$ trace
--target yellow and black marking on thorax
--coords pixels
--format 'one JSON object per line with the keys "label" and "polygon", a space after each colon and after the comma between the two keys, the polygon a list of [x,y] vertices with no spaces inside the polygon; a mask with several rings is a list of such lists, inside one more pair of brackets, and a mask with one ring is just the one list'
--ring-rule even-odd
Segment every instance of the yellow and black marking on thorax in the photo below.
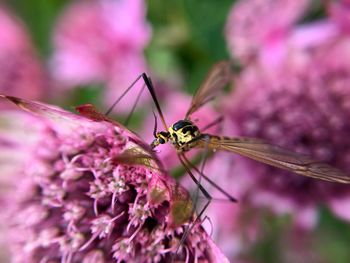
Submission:
{"label": "yellow and black marking on thorax", "polygon": [[154,148],[160,144],[164,144],[171,141],[178,151],[182,152],[191,149],[193,146],[191,142],[194,142],[194,138],[199,138],[201,134],[197,126],[192,123],[191,121],[187,120],[179,120],[170,127],[169,126],[168,131],[163,131],[156,133],[155,140],[151,143],[151,147]]}
{"label": "yellow and black marking on thorax", "polygon": [[200,133],[198,127],[188,120],[179,120],[170,127],[169,127],[168,131],[170,136],[170,140],[176,145],[180,147],[188,143],[200,135]]}

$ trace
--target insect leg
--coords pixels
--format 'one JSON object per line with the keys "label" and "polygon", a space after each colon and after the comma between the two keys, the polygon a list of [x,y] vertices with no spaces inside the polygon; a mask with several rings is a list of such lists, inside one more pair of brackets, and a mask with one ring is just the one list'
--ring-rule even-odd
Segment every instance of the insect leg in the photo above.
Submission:
{"label": "insect leg", "polygon": [[198,187],[198,188],[203,194],[206,198],[207,199],[211,200],[212,198],[211,196],[200,183],[197,179],[193,174],[191,171],[191,170],[190,166],[189,168],[184,158],[187,158],[183,155],[185,154],[180,153],[179,155],[178,153],[178,157],[180,161],[184,167],[186,171],[190,176],[191,178],[195,183]]}
{"label": "insect leg", "polygon": [[154,118],[154,124],[153,135],[155,139],[157,136],[157,118],[155,113],[153,109],[152,111]]}
{"label": "insect leg", "polygon": [[143,73],[137,77],[131,84],[120,96],[110,107],[105,113],[106,116],[108,116],[116,105],[120,102],[123,97],[127,94],[138,81],[142,76],[142,75],[146,73]]}
{"label": "insect leg", "polygon": [[160,115],[163,125],[166,131],[168,128],[168,127],[165,121],[165,119],[162,112],[158,101],[157,98],[154,87],[150,78],[144,73],[141,75],[151,95],[158,112],[159,116]]}
{"label": "insect leg", "polygon": [[207,216],[206,215],[202,221],[202,225],[205,221],[206,220],[209,222],[210,226],[210,232],[209,236],[212,237],[213,233],[213,225],[211,220],[210,217]]}
{"label": "insect leg", "polygon": [[128,125],[133,114],[140,99],[146,85],[144,84],[142,87],[142,88],[138,94],[138,95],[134,103],[132,108],[125,121],[124,120],[124,125],[127,126],[128,126]]}
{"label": "insect leg", "polygon": [[222,115],[220,116],[210,123],[201,129],[201,132],[203,132],[208,129],[222,122],[223,121],[223,117]]}
{"label": "insect leg", "polygon": [[208,193],[196,178],[191,171],[190,167],[188,167],[186,163],[183,159],[183,154],[179,152],[178,156],[180,161],[184,167],[186,171],[190,176],[193,181],[195,182],[198,187],[198,188],[203,194],[206,198],[207,200],[205,204],[199,213],[195,218],[193,222],[185,231],[180,241],[180,243],[172,257],[171,261],[172,263],[180,247],[185,241],[188,235],[195,225],[197,221],[202,215],[209,205],[212,199],[211,195]]}
{"label": "insect leg", "polygon": [[[207,159],[209,150],[208,146],[209,140],[206,140],[206,144],[202,153],[202,157],[200,162],[201,166],[199,176],[198,183],[199,181],[198,185],[201,185],[202,174],[203,174],[205,164],[206,164]],[[197,190],[195,194],[194,203],[194,207],[198,206],[197,205],[199,194],[199,188],[197,188]],[[210,196],[210,200],[213,198],[209,195]]]}
{"label": "insect leg", "polygon": [[[218,185],[207,176],[203,173],[200,175],[210,184],[220,192],[227,197],[230,202],[237,202],[237,199],[235,198]],[[186,162],[187,166],[188,166],[199,174],[200,172],[196,166],[191,163],[185,155],[184,153],[183,156],[183,160]]]}
{"label": "insect leg", "polygon": [[147,73],[143,73],[137,77],[132,83],[122,94],[111,106],[106,112],[105,115],[108,115],[119,102],[131,89],[137,82],[141,77],[150,93],[154,103],[160,116],[165,129],[166,131],[168,127],[166,124],[165,119],[161,110],[155,91],[154,87],[151,80],[146,74]]}

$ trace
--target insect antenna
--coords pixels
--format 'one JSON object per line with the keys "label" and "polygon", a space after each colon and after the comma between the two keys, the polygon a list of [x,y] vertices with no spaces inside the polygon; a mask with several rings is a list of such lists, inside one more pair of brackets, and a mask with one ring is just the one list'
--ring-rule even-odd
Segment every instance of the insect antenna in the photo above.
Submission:
{"label": "insect antenna", "polygon": [[206,220],[209,222],[210,226],[210,232],[209,236],[212,237],[213,233],[213,225],[211,220],[210,217],[207,216],[206,215],[202,221],[202,225],[205,221]]}

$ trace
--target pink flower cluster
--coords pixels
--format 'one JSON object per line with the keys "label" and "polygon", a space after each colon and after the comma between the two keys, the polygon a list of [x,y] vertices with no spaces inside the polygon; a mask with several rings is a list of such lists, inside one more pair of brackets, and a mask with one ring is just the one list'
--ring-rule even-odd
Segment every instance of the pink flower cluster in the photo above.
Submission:
{"label": "pink flower cluster", "polygon": [[[0,33],[0,67],[1,71],[0,80],[0,91],[4,94],[24,97],[28,99],[41,99],[45,96],[57,97],[57,92],[85,85],[103,84],[107,87],[104,93],[104,101],[107,106],[111,105],[136,77],[146,70],[146,64],[143,52],[150,39],[151,29],[145,18],[145,5],[143,0],[124,0],[118,1],[98,0],[96,1],[76,1],[67,5],[59,18],[53,34],[53,47],[48,74],[44,72],[43,67],[35,52],[30,39],[22,23],[5,8],[0,6],[0,25],[2,29]],[[130,95],[118,105],[121,110],[129,109],[130,103],[135,97],[140,87],[132,90]],[[56,94],[51,94],[54,90]],[[148,97],[143,95],[143,99]]]}
{"label": "pink flower cluster", "polygon": [[[38,99],[44,96],[46,83],[41,65],[32,45],[31,41],[23,25],[12,15],[5,9],[0,7],[0,40],[0,92],[10,95],[20,95],[29,99]],[[3,104],[2,107],[6,107]]]}
{"label": "pink flower cluster", "polygon": [[[346,1],[340,1],[324,7],[330,11],[330,16],[312,22],[296,25],[296,20],[305,12],[309,1],[272,0],[265,2],[257,0],[239,1],[233,8],[227,27],[227,37],[231,47],[240,46],[239,50],[231,49],[232,53],[244,67],[236,79],[236,88],[226,102],[226,111],[229,122],[224,129],[233,135],[242,135],[251,137],[264,138],[270,142],[298,152],[311,155],[315,158],[329,163],[350,173],[350,141],[348,120],[350,115],[350,39],[346,30],[348,24],[346,18]],[[350,198],[349,187],[306,178],[253,162],[242,161],[236,164],[245,166],[246,173],[238,175],[248,179],[250,190],[255,193],[250,197],[256,204],[272,207],[277,213],[293,212],[301,225],[308,228],[314,226],[317,221],[317,204],[322,203],[326,204],[339,216],[350,221],[350,215],[347,209]],[[254,50],[249,46],[241,45],[243,40],[255,44]],[[281,32],[281,24],[283,34],[275,34],[271,39],[271,32]],[[255,34],[258,27],[262,29],[259,34]],[[266,13],[268,8],[277,12]],[[281,17],[285,22],[279,23]],[[287,8],[279,8],[282,4]]]}
{"label": "pink flower cluster", "polygon": [[[326,15],[312,21],[303,22],[314,2],[306,0],[297,1],[281,0],[244,0],[236,2],[233,6],[226,25],[226,36],[230,53],[233,58],[241,67],[241,71],[237,73],[233,90],[225,99],[222,107],[225,117],[222,134],[230,136],[243,136],[261,138],[269,142],[297,152],[311,155],[315,158],[331,164],[350,173],[350,138],[349,134],[350,100],[350,72],[349,1],[332,1],[320,6]],[[318,222],[318,205],[326,205],[335,215],[344,220],[350,220],[349,206],[350,202],[350,191],[348,186],[320,181],[293,174],[231,154],[222,153],[206,166],[206,174],[215,176],[215,182],[222,186],[240,201],[240,207],[236,208],[221,204],[212,204],[207,213],[216,227],[213,236],[219,246],[230,259],[235,259],[244,253],[245,248],[253,244],[261,234],[259,228],[260,211],[265,208],[279,215],[289,214],[294,220],[296,226],[304,230],[312,230]],[[220,224],[222,218],[230,218],[231,224]],[[219,196],[218,192],[210,192],[215,196]]]}
{"label": "pink flower cluster", "polygon": [[[105,97],[107,105],[112,104],[139,74],[145,71],[146,66],[143,54],[143,50],[149,41],[152,30],[145,20],[145,8],[143,0],[122,0],[118,1],[100,0],[98,1],[79,1],[69,5],[58,22],[53,39],[54,51],[51,63],[52,73],[57,81],[61,83],[61,87],[70,88],[88,84],[102,83],[106,86]],[[139,89],[133,88],[129,96],[118,105],[118,109],[125,109],[135,97]]]}
{"label": "pink flower cluster", "polygon": [[[32,140],[25,145],[21,144],[23,156],[17,159],[17,169],[6,182],[11,191],[1,194],[0,199],[2,205],[1,226],[6,230],[5,237],[11,252],[13,262],[166,262],[172,259],[188,262],[228,262],[212,242],[200,225],[191,223],[192,204],[187,192],[162,171],[158,162],[137,137],[117,123],[107,120],[90,105],[85,105],[79,108],[84,116],[79,116],[65,111],[60,108],[15,98],[9,96],[8,99],[26,110],[40,116],[36,117],[22,115],[17,112],[19,122],[32,122]],[[1,142],[10,149],[20,142],[20,137],[11,137],[11,126],[1,136]],[[180,241],[189,225],[193,226],[183,244]]]}

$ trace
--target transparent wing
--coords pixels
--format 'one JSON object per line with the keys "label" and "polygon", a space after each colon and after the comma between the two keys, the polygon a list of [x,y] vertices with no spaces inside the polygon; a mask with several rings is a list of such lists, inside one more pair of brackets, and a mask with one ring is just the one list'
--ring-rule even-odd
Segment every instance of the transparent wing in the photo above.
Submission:
{"label": "transparent wing", "polygon": [[[105,121],[110,123],[124,132],[131,142],[132,142],[140,147],[133,150],[129,150],[119,156],[120,160],[114,160],[127,164],[142,164],[151,168],[155,166],[152,162],[154,162],[158,168],[159,171],[165,171],[163,166],[156,156],[154,152],[149,145],[142,141],[138,135],[124,127],[123,125],[101,113],[91,104],[86,104],[76,107],[77,110],[82,117],[54,106],[10,96],[0,94],[0,98],[6,99],[26,111],[37,114],[62,125],[73,125],[76,121],[80,126],[82,122],[81,118],[99,122]],[[138,148],[138,153],[136,156],[135,152]],[[75,129],[78,126],[74,125]]]}
{"label": "transparent wing", "polygon": [[127,128],[123,125],[116,121],[108,117],[104,114],[99,112],[92,104],[82,104],[84,105],[76,106],[76,110],[83,116],[94,121],[105,121],[110,123],[126,132],[130,140],[139,146],[143,149],[143,153],[136,156],[131,155],[132,152],[125,153],[125,155],[120,157],[120,162],[124,162],[125,164],[129,161],[134,160],[133,164],[141,164],[143,161],[145,166],[152,166],[147,164],[151,159],[156,162],[157,166],[158,166],[159,170],[164,171],[164,168],[162,164],[155,155],[155,154],[151,147],[147,144],[142,141],[138,135]]}
{"label": "transparent wing", "polygon": [[299,174],[310,177],[332,182],[345,183],[350,183],[350,176],[338,169],[327,164],[315,160],[307,156],[295,153],[282,148],[278,146],[271,145],[262,140],[250,138],[244,138],[240,137],[234,138],[221,137],[205,134],[192,146],[202,148],[207,147],[214,150],[222,150],[232,152],[258,161],[267,164]]}
{"label": "transparent wing", "polygon": [[205,104],[216,97],[216,96],[229,82],[231,78],[232,74],[232,66],[230,61],[222,61],[216,64],[215,64],[202,84],[193,97],[190,107],[187,112],[185,118],[188,119],[192,113],[196,111]]}
{"label": "transparent wing", "polygon": [[116,164],[133,165],[141,165],[157,171],[161,171],[154,157],[151,156],[146,152],[138,147],[135,147],[127,149],[124,152],[119,154],[113,158],[112,159],[112,163]]}
{"label": "transparent wing", "polygon": [[[142,142],[140,138],[137,134],[130,130],[120,123],[108,117],[104,114],[100,112],[91,104],[82,104],[84,105],[77,106],[76,109],[80,114],[80,115],[84,116],[84,117],[97,122],[103,121],[108,122],[121,129],[127,132],[129,137],[138,142],[142,145]],[[145,148],[149,148],[148,144]]]}

